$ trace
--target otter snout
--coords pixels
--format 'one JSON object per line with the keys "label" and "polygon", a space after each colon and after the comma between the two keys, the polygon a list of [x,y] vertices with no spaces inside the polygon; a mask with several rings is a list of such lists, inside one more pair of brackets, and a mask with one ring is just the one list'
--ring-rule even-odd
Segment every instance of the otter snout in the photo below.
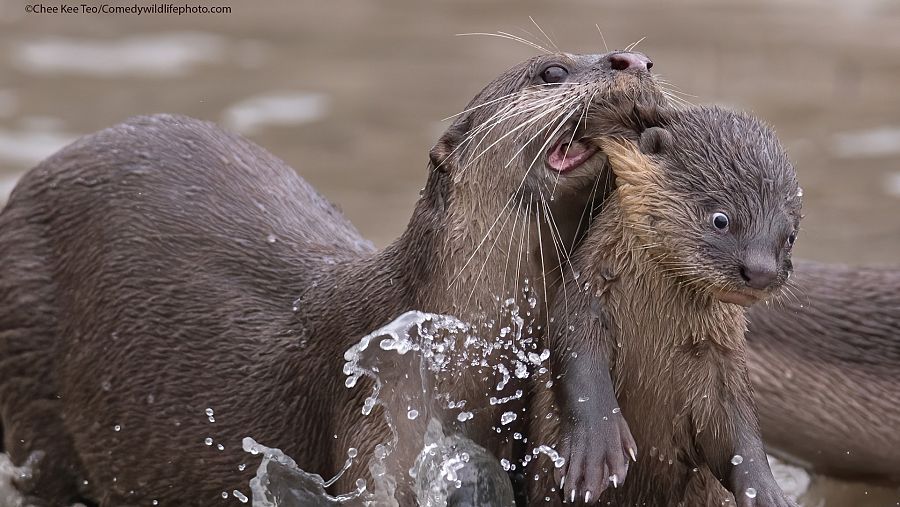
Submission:
{"label": "otter snout", "polygon": [[632,52],[619,52],[608,55],[611,68],[618,71],[634,70],[647,72],[653,66],[653,62],[646,56],[640,53]]}
{"label": "otter snout", "polygon": [[739,267],[739,272],[742,279],[749,288],[760,290],[764,290],[770,287],[777,279],[779,274],[777,261],[774,257],[756,254],[750,254]]}

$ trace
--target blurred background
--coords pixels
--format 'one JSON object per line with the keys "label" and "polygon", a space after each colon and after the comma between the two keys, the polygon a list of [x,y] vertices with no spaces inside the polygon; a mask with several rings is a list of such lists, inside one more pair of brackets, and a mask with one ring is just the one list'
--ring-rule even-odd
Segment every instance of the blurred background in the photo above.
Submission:
{"label": "blurred background", "polygon": [[[159,112],[180,113],[218,122],[251,138],[283,159],[340,207],[366,236],[382,247],[402,232],[424,180],[428,150],[448,123],[440,120],[462,110],[471,97],[503,70],[536,53],[527,45],[487,36],[456,36],[461,33],[506,31],[548,45],[528,17],[532,16],[561,49],[572,52],[600,52],[643,40],[637,47],[655,61],[654,71],[678,87],[693,103],[716,103],[751,111],[773,123],[799,170],[806,216],[796,256],[855,264],[900,262],[900,3],[896,0],[690,0],[686,1],[588,0],[559,2],[460,0],[354,0],[219,0],[188,3],[231,7],[231,14],[28,14],[22,0],[0,0],[0,203],[21,173],[71,140],[134,115]],[[807,491],[806,505],[863,506],[900,505],[900,492],[811,478],[785,467],[786,479]]]}

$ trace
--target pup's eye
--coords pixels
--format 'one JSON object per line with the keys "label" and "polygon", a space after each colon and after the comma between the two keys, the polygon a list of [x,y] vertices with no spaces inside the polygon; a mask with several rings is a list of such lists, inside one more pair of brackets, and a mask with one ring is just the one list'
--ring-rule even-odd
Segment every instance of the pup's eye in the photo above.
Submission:
{"label": "pup's eye", "polygon": [[787,239],[788,248],[794,245],[797,236],[796,232],[792,232]]}
{"label": "pup's eye", "polygon": [[726,230],[729,224],[729,220],[728,216],[724,213],[720,212],[715,212],[711,217],[711,222],[713,226],[717,229],[722,230]]}
{"label": "pup's eye", "polygon": [[553,65],[546,68],[541,72],[540,76],[543,81],[550,84],[563,82],[567,78],[569,74],[568,70],[561,66]]}

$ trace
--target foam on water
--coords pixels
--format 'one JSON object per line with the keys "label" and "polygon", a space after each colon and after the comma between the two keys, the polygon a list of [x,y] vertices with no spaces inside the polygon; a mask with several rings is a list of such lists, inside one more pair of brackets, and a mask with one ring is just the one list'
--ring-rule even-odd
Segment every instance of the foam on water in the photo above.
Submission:
{"label": "foam on water", "polygon": [[252,134],[257,132],[265,126],[295,126],[318,120],[326,115],[328,108],[328,102],[326,96],[317,93],[301,92],[282,92],[266,94],[248,98],[228,107],[223,116],[224,124],[235,131],[245,134]]}
{"label": "foam on water", "polygon": [[839,157],[846,158],[884,157],[900,155],[900,127],[885,126],[874,129],[836,134],[831,144],[834,154]]}
{"label": "foam on water", "polygon": [[226,50],[225,40],[218,36],[200,32],[173,32],[127,37],[115,40],[101,39],[92,40],[61,37],[48,37],[24,42],[14,47],[13,61],[22,70],[40,74],[76,74],[105,77],[134,76],[147,77],[170,77],[184,74],[197,64],[218,62],[224,57]]}
{"label": "foam on water", "polygon": [[7,202],[10,194],[20,178],[21,178],[21,174],[15,174],[11,175],[0,177],[0,208]]}
{"label": "foam on water", "polygon": [[26,168],[36,164],[77,138],[76,135],[64,132],[48,130],[34,130],[30,129],[20,130],[15,130],[0,129],[0,162]]}

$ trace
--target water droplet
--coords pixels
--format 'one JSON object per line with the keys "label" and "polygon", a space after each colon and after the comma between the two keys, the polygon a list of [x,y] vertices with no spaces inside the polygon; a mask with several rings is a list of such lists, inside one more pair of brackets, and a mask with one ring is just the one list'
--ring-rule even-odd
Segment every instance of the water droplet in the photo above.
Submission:
{"label": "water droplet", "polygon": [[242,503],[247,503],[249,499],[243,494],[239,491],[235,489],[232,493],[232,495],[236,498]]}
{"label": "water droplet", "polygon": [[419,414],[419,412],[418,411],[414,409],[410,409],[407,414],[408,418],[408,419],[413,420],[417,418]]}
{"label": "water droplet", "polygon": [[274,243],[277,241],[277,237],[275,235],[271,234],[269,234],[266,239],[268,243]]}
{"label": "water droplet", "polygon": [[208,416],[213,416],[214,414],[214,410],[211,408],[206,408],[205,413]]}
{"label": "water droplet", "polygon": [[155,506],[159,504],[158,500],[153,500],[151,504]]}
{"label": "water droplet", "polygon": [[208,437],[204,439],[205,445],[210,446],[213,444],[213,439],[210,437]]}
{"label": "water droplet", "polygon": [[117,432],[121,431],[121,425],[117,424],[116,424],[113,429]]}
{"label": "water droplet", "polygon": [[223,499],[227,499],[228,497],[228,493],[224,491],[221,494],[221,496]]}
{"label": "water droplet", "polygon": [[464,422],[473,418],[473,414],[470,412],[460,412],[457,416],[457,420],[461,422]]}
{"label": "water droplet", "polygon": [[362,410],[362,415],[369,415],[374,407],[377,400],[373,397],[367,397],[364,402]]}
{"label": "water droplet", "polygon": [[501,465],[505,472],[510,470],[511,463],[506,459],[501,459],[500,461]]}
{"label": "water droplet", "polygon": [[516,420],[517,416],[518,415],[511,411],[506,411],[508,412],[503,413],[501,417],[501,421],[500,421],[502,425],[507,425]]}
{"label": "water droplet", "polygon": [[617,414],[621,412],[621,409],[619,407],[615,407],[617,408],[612,409],[612,413]]}
{"label": "water droplet", "polygon": [[358,449],[353,447],[352,447],[350,448],[349,448],[347,453],[348,457],[352,459],[358,456]]}
{"label": "water droplet", "polygon": [[576,400],[580,403],[583,403],[589,401],[589,398],[587,397],[581,396]]}
{"label": "water droplet", "polygon": [[732,465],[739,465],[743,462],[743,458],[741,455],[737,454],[732,457],[731,462]]}
{"label": "water droplet", "polygon": [[756,490],[753,488],[747,488],[745,492],[745,495],[750,498],[754,498],[758,495],[757,494]]}
{"label": "water droplet", "polygon": [[238,470],[240,471],[244,471],[246,468],[246,464],[242,464],[238,466]]}
{"label": "water droplet", "polygon": [[218,450],[220,451],[224,451],[224,445],[222,444],[218,444],[217,447]]}

